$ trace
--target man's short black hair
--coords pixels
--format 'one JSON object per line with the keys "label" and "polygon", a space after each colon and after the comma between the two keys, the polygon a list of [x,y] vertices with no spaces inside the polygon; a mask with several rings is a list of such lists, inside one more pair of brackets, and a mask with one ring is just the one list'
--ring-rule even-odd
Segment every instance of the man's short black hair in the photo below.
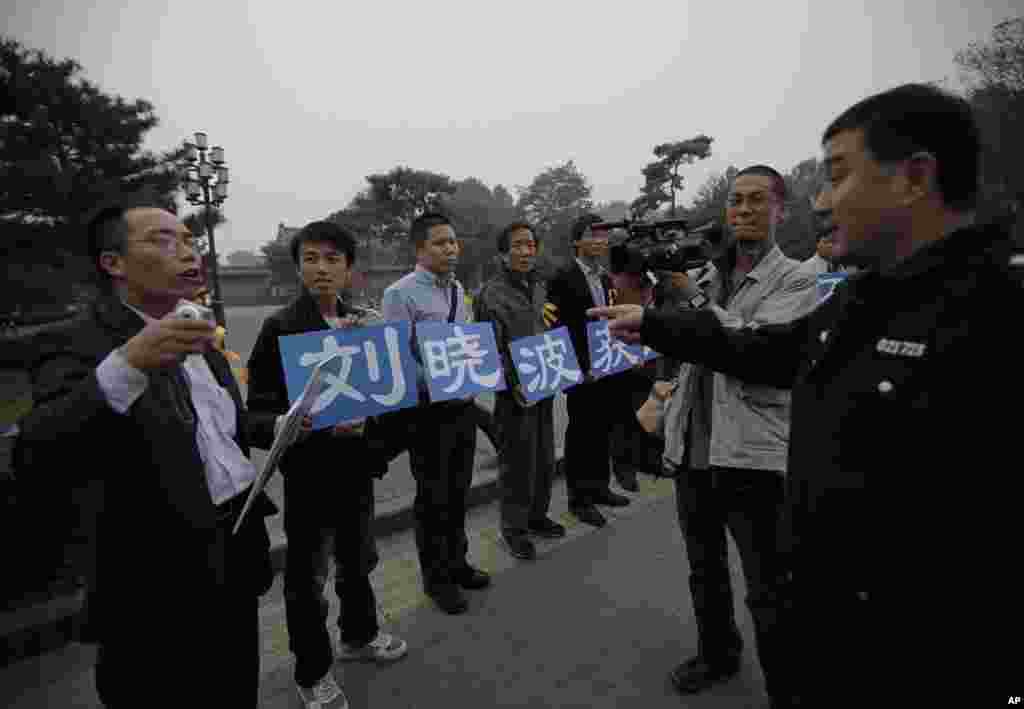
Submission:
{"label": "man's short black hair", "polygon": [[957,212],[971,211],[975,205],[979,188],[979,169],[981,145],[980,132],[970,105],[966,100],[933,86],[922,84],[906,84],[866,98],[845,111],[828,126],[822,138],[823,145],[842,131],[859,130],[863,132],[865,148],[876,161],[883,164],[903,161],[918,152],[927,152],[934,156],[938,164],[938,187],[945,206]]}
{"label": "man's short black hair", "polygon": [[497,240],[497,248],[498,252],[504,254],[509,252],[511,236],[514,232],[523,229],[528,230],[533,238],[535,243],[539,245],[540,241],[530,224],[524,221],[514,221],[503,228],[498,235]]}
{"label": "man's short black hair", "polygon": [[586,213],[577,218],[572,225],[571,238],[574,243],[583,238],[586,233],[591,227],[594,224],[603,222],[604,220],[601,216],[594,213]]}
{"label": "man's short black hair", "polygon": [[108,291],[112,286],[112,277],[100,266],[100,256],[107,251],[122,252],[128,235],[128,225],[125,219],[126,213],[134,209],[162,209],[176,214],[176,207],[171,201],[155,197],[151,192],[143,190],[138,192],[131,192],[111,197],[92,210],[85,218],[86,235],[88,255],[98,277],[101,288]]}
{"label": "man's short black hair", "polygon": [[757,175],[769,177],[773,180],[773,191],[778,198],[781,204],[785,204],[787,197],[787,188],[785,179],[777,170],[767,165],[757,164],[745,168],[736,173],[734,180],[745,175]]}
{"label": "man's short black hair", "polygon": [[301,245],[305,243],[314,242],[329,243],[346,256],[347,263],[350,268],[355,264],[356,256],[356,241],[352,233],[345,228],[333,222],[321,220],[309,223],[297,232],[292,238],[290,245],[291,256],[294,264],[299,266]]}
{"label": "man's short black hair", "polygon": [[410,239],[415,249],[420,248],[423,243],[427,241],[431,228],[438,226],[452,226],[451,220],[444,214],[439,212],[425,212],[414,220],[410,229]]}

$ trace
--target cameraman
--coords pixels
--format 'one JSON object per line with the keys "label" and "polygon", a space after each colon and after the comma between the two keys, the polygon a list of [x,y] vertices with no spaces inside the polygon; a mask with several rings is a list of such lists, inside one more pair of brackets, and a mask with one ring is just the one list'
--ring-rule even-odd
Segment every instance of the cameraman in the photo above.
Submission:
{"label": "cameraman", "polygon": [[[671,679],[679,693],[697,693],[738,673],[743,644],[736,622],[729,570],[726,529],[737,545],[747,586],[746,603],[753,617],[758,653],[769,689],[778,648],[776,625],[776,592],[780,571],[775,546],[777,520],[783,499],[783,483],[789,434],[789,392],[716,372],[706,367],[683,364],[670,408],[672,426],[666,425],[666,459],[677,466],[676,491],[679,516],[690,566],[690,588],[698,630],[698,654],[672,670]],[[788,322],[805,312],[815,277],[800,273],[800,263],[785,256],[775,242],[775,230],[785,217],[786,187],[783,177],[769,166],[755,165],[738,172],[730,188],[726,217],[733,238],[714,261],[699,271],[672,275],[680,308],[697,311],[713,310],[727,328],[752,330],[770,323]]]}
{"label": "cameraman", "polygon": [[[1015,557],[1019,537],[1012,442],[1019,433],[1019,418],[1005,413],[992,399],[1019,404],[1024,395],[1019,369],[1022,348],[1011,341],[1014,322],[1005,315],[1021,305],[1024,285],[1024,244],[1015,244],[1000,225],[974,226],[982,138],[968,102],[932,86],[911,83],[867,98],[842,113],[826,130],[822,140],[830,181],[825,200],[836,226],[836,257],[858,268],[823,305],[795,322],[731,332],[708,312],[644,311],[634,306],[591,310],[592,315],[613,316],[612,333],[757,382],[793,389],[793,434],[789,453],[785,526],[792,615],[787,618],[789,702],[778,693],[775,706],[871,706],[910,696],[919,704],[968,682],[976,693],[980,676],[996,691],[1020,673],[1014,653],[992,648],[993,630],[1011,638],[1019,628],[1019,583],[1005,578],[1005,565],[991,561]],[[883,626],[868,606],[870,588],[880,592],[885,617],[897,620]],[[875,481],[870,498],[866,487],[869,474]]]}

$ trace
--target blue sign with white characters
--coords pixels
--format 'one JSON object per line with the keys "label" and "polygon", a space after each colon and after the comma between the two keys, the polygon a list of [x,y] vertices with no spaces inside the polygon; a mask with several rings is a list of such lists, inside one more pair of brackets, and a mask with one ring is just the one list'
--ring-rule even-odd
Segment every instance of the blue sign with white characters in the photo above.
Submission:
{"label": "blue sign with white characters", "polygon": [[456,323],[421,321],[416,324],[416,336],[431,401],[435,402],[466,397],[485,391],[500,391],[506,388],[502,367],[492,323]]}
{"label": "blue sign with white characters", "polygon": [[822,302],[831,296],[836,286],[841,282],[846,279],[848,274],[844,272],[829,272],[817,274],[817,283],[818,303]]}
{"label": "blue sign with white characters", "polygon": [[535,402],[548,397],[582,382],[584,378],[572,345],[568,329],[564,326],[539,335],[522,338],[510,343],[511,356],[521,385],[521,392],[528,402]]}
{"label": "blue sign with white characters", "polygon": [[416,363],[409,345],[410,327],[408,322],[396,321],[380,325],[312,332],[280,337],[279,342],[289,400],[294,403],[301,394],[316,364],[331,357],[337,357],[324,365],[321,375],[321,391],[312,408],[314,429],[318,430],[342,422],[413,406],[418,403]]}
{"label": "blue sign with white characters", "polygon": [[657,358],[659,354],[647,346],[641,345],[630,345],[611,336],[607,320],[587,322],[587,338],[591,364],[590,373],[597,379],[625,371],[642,362]]}

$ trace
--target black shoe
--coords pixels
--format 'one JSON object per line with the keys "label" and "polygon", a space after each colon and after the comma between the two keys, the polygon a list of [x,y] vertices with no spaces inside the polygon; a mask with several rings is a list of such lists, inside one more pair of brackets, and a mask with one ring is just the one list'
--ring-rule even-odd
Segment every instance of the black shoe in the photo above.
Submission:
{"label": "black shoe", "polygon": [[607,521],[600,511],[599,512],[593,504],[585,504],[581,505],[575,505],[570,507],[570,512],[582,522],[597,527],[602,527],[606,525]]}
{"label": "black shoe", "polygon": [[620,468],[615,468],[614,475],[619,485],[625,490],[632,492],[639,492],[639,487],[637,477],[637,473],[635,468],[624,466]]}
{"label": "black shoe", "polygon": [[566,534],[566,530],[564,526],[548,518],[543,519],[528,523],[528,530],[530,534],[549,539],[563,538]]}
{"label": "black shoe", "polygon": [[464,589],[477,590],[485,588],[489,586],[491,582],[490,576],[484,572],[467,565],[465,568],[452,574],[454,580],[457,585]]}
{"label": "black shoe", "polygon": [[460,588],[453,583],[449,583],[427,589],[427,594],[441,610],[449,614],[455,615],[463,613],[468,609],[468,603]]}
{"label": "black shoe", "polygon": [[532,541],[527,538],[525,534],[502,535],[506,545],[510,553],[517,558],[525,560],[536,560],[536,549]]}
{"label": "black shoe", "polygon": [[723,682],[739,673],[739,660],[726,661],[719,663],[709,664],[701,656],[696,656],[681,664],[670,673],[670,680],[677,691],[683,694],[694,694],[705,690],[716,684]]}
{"label": "black shoe", "polygon": [[590,497],[591,503],[605,505],[615,507],[622,507],[630,504],[630,498],[613,492],[609,490],[605,490]]}

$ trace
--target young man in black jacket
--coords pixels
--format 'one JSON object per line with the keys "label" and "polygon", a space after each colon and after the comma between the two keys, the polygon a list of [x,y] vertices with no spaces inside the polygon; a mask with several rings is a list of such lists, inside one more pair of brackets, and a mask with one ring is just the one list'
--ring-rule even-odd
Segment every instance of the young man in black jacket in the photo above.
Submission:
{"label": "young man in black jacket", "polygon": [[[867,706],[906,695],[919,702],[983,671],[993,690],[1012,676],[999,674],[1004,655],[983,651],[995,626],[1020,631],[1002,614],[1014,613],[1020,586],[1001,576],[1001,566],[980,560],[1011,558],[1010,541],[1019,535],[1012,522],[1008,448],[1018,431],[1019,418],[999,411],[992,397],[1018,405],[1024,395],[1019,369],[1023,357],[1012,319],[1024,302],[1024,249],[997,226],[974,226],[973,212],[978,193],[980,134],[968,103],[928,85],[907,85],[870,97],[850,108],[830,125],[823,137],[828,186],[822,200],[834,225],[835,257],[858,268],[818,309],[790,323],[738,331],[725,329],[713,312],[648,310],[625,307],[593,310],[594,315],[611,316],[613,334],[722,372],[793,390],[784,544],[790,578],[788,685],[773,698],[776,706]],[[949,646],[950,637],[979,654],[966,657]],[[967,523],[962,516],[984,509],[985,519]],[[1000,613],[997,626],[985,613]],[[957,609],[936,615],[930,608]]]}
{"label": "young man in black jacket", "polygon": [[[407,643],[378,629],[376,598],[368,576],[378,563],[372,527],[374,516],[373,477],[386,471],[386,463],[371,453],[362,435],[363,422],[349,422],[309,434],[286,451],[279,466],[284,476],[285,528],[288,546],[285,576],[285,597],[290,646],[296,658],[295,680],[300,696],[309,707],[344,697],[331,670],[334,658],[390,661],[405,655]],[[321,221],[308,224],[294,236],[290,251],[302,282],[302,291],[294,302],[271,315],[264,323],[249,361],[248,405],[251,417],[271,429],[290,406],[280,353],[279,336],[360,325],[363,317],[344,303],[340,296],[349,285],[357,249],[352,234],[335,224]],[[340,646],[335,654],[325,623],[329,609],[323,594],[327,571],[325,544],[332,546],[336,563],[335,590],[341,602]],[[273,440],[265,437],[261,447],[269,447]]]}

